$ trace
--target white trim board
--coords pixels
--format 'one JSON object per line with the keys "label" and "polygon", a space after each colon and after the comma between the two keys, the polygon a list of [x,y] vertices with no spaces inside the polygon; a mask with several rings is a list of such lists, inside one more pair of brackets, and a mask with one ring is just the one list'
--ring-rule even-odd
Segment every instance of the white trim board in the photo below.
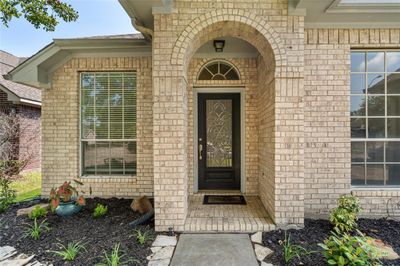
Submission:
{"label": "white trim board", "polygon": [[193,147],[194,145],[193,154],[193,171],[194,193],[197,193],[199,191],[198,184],[198,126],[198,93],[240,93],[240,102],[241,108],[240,113],[241,125],[240,129],[241,153],[241,170],[240,191],[245,194],[246,190],[246,173],[245,142],[245,116],[246,112],[245,103],[245,87],[193,87],[193,123],[194,127],[193,132]]}

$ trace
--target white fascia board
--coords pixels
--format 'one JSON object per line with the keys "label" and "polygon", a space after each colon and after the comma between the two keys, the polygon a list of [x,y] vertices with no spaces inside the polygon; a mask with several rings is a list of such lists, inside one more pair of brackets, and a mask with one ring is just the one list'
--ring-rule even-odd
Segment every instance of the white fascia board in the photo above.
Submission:
{"label": "white fascia board", "polygon": [[56,39],[53,43],[40,51],[13,70],[7,75],[10,80],[23,84],[39,88],[51,88],[51,77],[54,71],[69,60],[74,57],[130,57],[151,56],[151,45],[144,40],[128,39]]}
{"label": "white fascia board", "polygon": [[325,10],[325,13],[373,13],[377,14],[388,13],[400,13],[400,5],[397,3],[344,3],[340,0],[334,0],[330,6]]}

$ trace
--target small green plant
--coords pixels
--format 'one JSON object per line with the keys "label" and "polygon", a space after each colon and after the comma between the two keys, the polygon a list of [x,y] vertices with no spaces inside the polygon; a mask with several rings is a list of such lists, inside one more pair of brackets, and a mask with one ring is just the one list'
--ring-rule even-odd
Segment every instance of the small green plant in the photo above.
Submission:
{"label": "small green plant", "polygon": [[295,245],[291,243],[290,234],[287,234],[286,230],[285,232],[285,238],[283,243],[283,247],[284,257],[285,264],[287,264],[291,261],[296,257],[299,259],[304,255],[308,255],[312,253],[314,253],[309,251],[299,245]]}
{"label": "small green plant", "polygon": [[330,220],[334,227],[338,229],[342,232],[346,232],[354,230],[357,226],[357,217],[359,213],[362,209],[360,207],[359,203],[359,199],[352,195],[344,195],[339,198],[338,203],[338,207],[331,210],[330,216]]}
{"label": "small green plant", "polygon": [[96,218],[101,217],[107,214],[108,208],[106,205],[98,204],[97,205],[95,209],[94,208],[93,217]]}
{"label": "small green plant", "polygon": [[71,243],[70,243],[66,246],[59,244],[58,245],[61,250],[59,251],[49,251],[63,258],[64,260],[69,261],[73,261],[81,250],[87,251],[84,244],[80,242],[73,242]]}
{"label": "small green plant", "polygon": [[105,251],[104,253],[103,262],[95,265],[98,266],[122,266],[129,265],[129,264],[137,262],[137,261],[130,259],[124,260],[122,259],[126,256],[120,253],[120,243],[119,243],[114,246],[112,251],[110,255],[108,255]]}
{"label": "small green plant", "polygon": [[41,207],[40,205],[36,205],[28,216],[31,220],[41,218],[46,216],[48,212],[46,208]]}
{"label": "small green plant", "polygon": [[16,198],[16,194],[15,190],[12,189],[11,186],[12,181],[8,178],[0,173],[0,213],[1,213],[7,210],[9,206],[13,203]]}
{"label": "small green plant", "polygon": [[140,229],[136,229],[138,230],[135,230],[136,235],[136,239],[137,241],[140,245],[144,245],[148,240],[152,238],[149,234],[149,231],[145,231],[143,234],[142,231]]}
{"label": "small green plant", "polygon": [[341,232],[338,228],[335,228],[330,237],[323,243],[317,244],[324,249],[323,253],[327,261],[328,265],[349,266],[356,266],[363,265],[376,266],[381,265],[379,259],[382,255],[382,252],[372,245],[371,246],[372,241],[370,238],[366,237],[357,229],[355,235],[350,235],[350,234]]}
{"label": "small green plant", "polygon": [[29,237],[33,238],[34,240],[38,240],[43,232],[51,230],[46,222],[46,220],[44,220],[40,223],[38,223],[36,218],[35,217],[33,225],[29,224],[26,224],[26,229],[24,232],[23,236],[24,238]]}

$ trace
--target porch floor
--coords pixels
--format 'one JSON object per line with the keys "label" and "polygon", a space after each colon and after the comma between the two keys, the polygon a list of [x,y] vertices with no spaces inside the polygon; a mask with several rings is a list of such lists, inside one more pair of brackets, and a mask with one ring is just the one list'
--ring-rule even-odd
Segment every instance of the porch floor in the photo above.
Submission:
{"label": "porch floor", "polygon": [[184,232],[246,232],[267,231],[274,230],[275,226],[260,200],[257,196],[245,196],[248,205],[203,205],[203,198],[205,194],[213,194],[211,193],[199,193],[194,195],[189,196],[189,200],[188,213],[184,228]]}

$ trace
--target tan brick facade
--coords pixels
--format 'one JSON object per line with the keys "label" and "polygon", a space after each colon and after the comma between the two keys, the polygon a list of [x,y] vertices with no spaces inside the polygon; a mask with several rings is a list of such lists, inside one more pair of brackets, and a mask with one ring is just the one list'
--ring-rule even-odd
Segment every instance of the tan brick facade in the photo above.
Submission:
{"label": "tan brick facade", "polygon": [[[287,16],[287,2],[278,0],[258,1],[221,0],[213,1],[176,0],[173,5],[176,11],[168,14],[154,14],[153,56],[137,58],[74,58],[54,72],[52,88],[43,92],[43,194],[47,194],[50,188],[79,175],[79,71],[137,71],[137,175],[126,177],[83,177],[86,187],[92,187],[93,195],[105,197],[132,197],[145,194],[155,197],[156,230],[164,231],[172,227],[178,231],[210,228],[205,225],[198,225],[197,216],[208,223],[212,220],[195,211],[200,198],[195,186],[194,129],[194,92],[197,87],[221,88],[241,87],[245,94],[245,184],[243,193],[248,196],[259,196],[253,201],[262,203],[266,211],[256,217],[273,222],[278,226],[302,226],[305,217],[326,216],[340,195],[352,191],[362,199],[364,215],[373,216],[385,215],[383,209],[389,197],[400,197],[399,189],[363,189],[355,190],[351,188],[349,87],[350,49],[355,48],[400,47],[400,29],[386,30],[366,30],[304,29],[303,17]],[[199,47],[210,40],[227,36],[241,39],[250,43],[259,53],[258,58],[243,58],[225,59],[237,67],[241,75],[240,81],[197,81],[196,77],[202,66],[214,58],[201,58],[193,57]],[[234,231],[271,227],[267,224],[258,225],[255,218],[247,228],[245,222],[231,221],[221,228]],[[252,211],[240,209],[247,216]],[[219,226],[209,225],[217,230]]]}
{"label": "tan brick facade", "polygon": [[42,121],[42,139],[43,143],[42,158],[42,170],[43,174],[42,189],[42,195],[47,196],[51,188],[61,185],[64,181],[79,177],[80,173],[79,144],[79,114],[80,76],[79,72],[86,71],[136,71],[137,77],[137,175],[120,177],[82,177],[87,194],[90,186],[94,196],[107,197],[124,197],[131,198],[142,194],[152,195],[153,189],[152,136],[152,71],[151,57],[142,57],[140,58],[79,58],[71,59],[54,73],[52,88],[47,90],[43,90]]}
{"label": "tan brick facade", "polygon": [[350,114],[350,49],[355,48],[400,48],[400,29],[310,29],[305,31],[305,93],[304,102],[305,122],[304,126],[305,136],[305,209],[307,217],[327,217],[328,210],[336,205],[336,199],[342,194],[351,192],[360,197],[362,206],[364,210],[363,216],[385,216],[387,211],[387,203],[390,198],[398,198],[400,194],[399,189],[381,188],[383,189],[372,188],[352,189],[350,184],[351,180]]}

